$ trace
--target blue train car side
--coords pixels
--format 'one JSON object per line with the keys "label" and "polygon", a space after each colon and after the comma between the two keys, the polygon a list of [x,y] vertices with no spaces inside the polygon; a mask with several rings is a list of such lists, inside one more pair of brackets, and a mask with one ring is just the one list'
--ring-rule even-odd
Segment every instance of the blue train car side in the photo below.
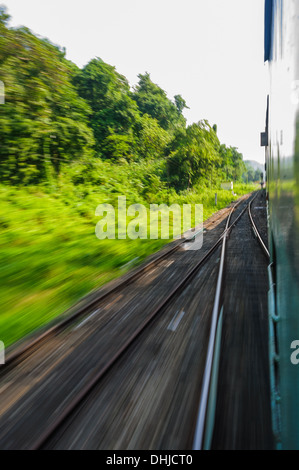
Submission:
{"label": "blue train car side", "polygon": [[269,234],[271,258],[271,265],[269,269],[270,288],[269,295],[269,344],[271,379],[273,429],[278,448],[289,449],[299,449],[299,0],[265,0],[265,62],[267,63],[269,82],[267,115],[265,131],[262,135],[262,143],[266,148],[267,185]]}

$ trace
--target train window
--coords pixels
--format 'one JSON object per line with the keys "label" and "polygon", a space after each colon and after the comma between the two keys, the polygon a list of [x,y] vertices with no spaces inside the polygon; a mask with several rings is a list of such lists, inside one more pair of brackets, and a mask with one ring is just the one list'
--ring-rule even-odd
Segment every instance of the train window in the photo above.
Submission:
{"label": "train window", "polygon": [[274,0],[265,0],[265,37],[264,56],[264,60],[265,62],[272,59],[272,46],[273,24],[273,6]]}

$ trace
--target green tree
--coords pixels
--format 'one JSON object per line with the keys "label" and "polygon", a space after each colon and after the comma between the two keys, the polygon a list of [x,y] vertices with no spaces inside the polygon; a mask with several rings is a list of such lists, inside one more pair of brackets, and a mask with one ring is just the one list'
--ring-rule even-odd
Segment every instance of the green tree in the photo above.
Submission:
{"label": "green tree", "polygon": [[179,95],[175,96],[176,104],[173,103],[168,99],[165,91],[151,81],[150,74],[146,72],[144,75],[138,75],[139,81],[133,96],[137,103],[139,109],[142,114],[146,114],[157,120],[157,121],[162,128],[166,130],[173,130],[178,127],[185,127],[186,121],[182,114],[183,109],[187,106],[184,99]]}
{"label": "green tree", "polygon": [[134,133],[136,137],[135,144],[135,151],[141,158],[150,159],[150,158],[155,159],[163,158],[165,155],[165,149],[171,138],[168,132],[159,126],[157,120],[152,118],[146,114],[145,114],[139,118],[135,124]]}
{"label": "green tree", "polygon": [[170,144],[168,150],[169,154],[168,161],[168,171],[170,182],[177,190],[190,189],[194,184],[204,180],[212,183],[216,181],[219,171],[220,162],[219,149],[219,141],[214,131],[211,127],[208,122],[204,120],[193,124],[184,129],[178,129],[175,134],[174,138]]}
{"label": "green tree", "polygon": [[90,61],[77,75],[74,81],[78,89],[80,96],[86,100],[91,107],[90,120],[95,138],[95,149],[98,154],[103,157],[116,159],[129,157],[131,153],[131,147],[134,141],[133,127],[139,114],[136,103],[132,98],[129,85],[125,77],[119,74],[113,66],[107,64],[99,58]]}
{"label": "green tree", "polygon": [[227,181],[232,181],[237,182],[242,180],[242,176],[246,170],[246,167],[243,161],[243,155],[238,152],[237,148],[233,147],[226,147],[223,143],[220,147],[220,151],[222,174],[222,178]]}
{"label": "green tree", "polygon": [[176,107],[179,114],[183,114],[182,113],[185,108],[188,109],[190,108],[186,105],[186,102],[182,97],[181,95],[175,95],[174,98]]}
{"label": "green tree", "polygon": [[246,163],[246,168],[244,172],[243,171],[242,179],[246,182],[254,182],[255,178],[255,171],[251,165],[247,164]]}
{"label": "green tree", "polygon": [[29,183],[38,181],[49,176],[48,171],[60,171],[61,163],[81,158],[90,153],[93,142],[93,135],[87,124],[88,115],[90,111],[86,102],[79,97],[71,82],[71,78],[74,71],[74,65],[65,60],[63,51],[53,45],[49,41],[40,39],[33,35],[27,28],[9,29],[6,24],[8,18],[2,8],[0,18],[1,36],[1,51],[6,51],[0,54],[1,75],[0,79],[5,83],[5,105],[0,105],[0,156],[1,162],[0,175],[1,181],[8,181]]}

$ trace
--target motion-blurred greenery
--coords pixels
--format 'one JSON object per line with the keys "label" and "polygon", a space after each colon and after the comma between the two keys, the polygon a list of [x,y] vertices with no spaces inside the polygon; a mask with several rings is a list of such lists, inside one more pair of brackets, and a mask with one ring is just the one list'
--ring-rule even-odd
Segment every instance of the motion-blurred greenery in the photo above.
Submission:
{"label": "motion-blurred greenery", "polygon": [[[148,255],[156,251],[168,241],[162,240],[98,240],[95,235],[95,225],[99,219],[94,216],[95,207],[103,201],[107,202],[107,194],[104,188],[95,189],[82,186],[81,191],[77,188],[63,185],[59,188],[35,187],[20,188],[0,186],[0,202],[1,206],[0,227],[0,254],[1,258],[0,275],[0,294],[2,301],[0,321],[1,340],[8,345],[19,339],[61,313],[93,289],[122,274],[139,263]],[[232,198],[230,191],[217,190],[218,204],[216,209],[214,190],[205,188],[201,191],[194,190],[185,195],[171,196],[171,203],[203,203],[205,219],[218,209],[225,206],[231,202]],[[238,196],[257,188],[256,186],[240,185],[236,184],[235,189]],[[109,203],[117,196],[115,192]],[[131,187],[132,195],[135,188]]]}
{"label": "motion-blurred greenery", "polygon": [[234,189],[238,196],[250,191],[255,187],[241,183],[253,180],[253,174],[249,177],[242,155],[237,149],[220,143],[216,125],[211,126],[205,119],[188,126],[182,112],[188,105],[179,94],[170,101],[165,91],[152,81],[148,72],[138,75],[139,83],[131,90],[127,79],[99,58],[92,59],[82,70],[65,58],[65,50],[35,35],[25,27],[10,28],[6,9],[0,6],[0,79],[5,87],[5,103],[0,105],[0,241],[1,262],[0,271],[0,292],[2,303],[0,318],[0,339],[9,345],[58,315],[91,290],[120,275],[166,243],[166,240],[98,240],[95,235],[95,208],[103,202],[116,204],[118,196],[125,195],[128,204],[143,203],[148,209],[150,203],[166,204],[203,203],[204,217],[208,217],[216,210],[214,198],[218,193],[218,209],[228,204],[232,198],[231,192],[220,189],[220,183],[234,181]]}

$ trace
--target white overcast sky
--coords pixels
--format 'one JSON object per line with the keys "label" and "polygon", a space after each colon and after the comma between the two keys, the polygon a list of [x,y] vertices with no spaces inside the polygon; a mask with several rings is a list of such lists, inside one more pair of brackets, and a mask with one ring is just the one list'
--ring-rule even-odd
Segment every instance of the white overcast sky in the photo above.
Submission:
{"label": "white overcast sky", "polygon": [[218,135],[222,143],[238,147],[246,158],[264,162],[264,151],[259,147],[260,133],[265,127],[266,88],[266,72],[263,60],[263,0],[60,0],[0,0],[6,6],[11,17],[10,26],[26,25],[35,33],[49,39],[54,43],[66,48],[68,58],[81,67],[94,57],[100,57],[106,62],[116,67],[117,71],[126,76],[132,86],[137,83],[139,73],[149,72],[153,81],[163,88],[171,100],[175,94],[181,94],[191,109],[184,112],[189,124],[207,118],[211,125],[218,124]]}

